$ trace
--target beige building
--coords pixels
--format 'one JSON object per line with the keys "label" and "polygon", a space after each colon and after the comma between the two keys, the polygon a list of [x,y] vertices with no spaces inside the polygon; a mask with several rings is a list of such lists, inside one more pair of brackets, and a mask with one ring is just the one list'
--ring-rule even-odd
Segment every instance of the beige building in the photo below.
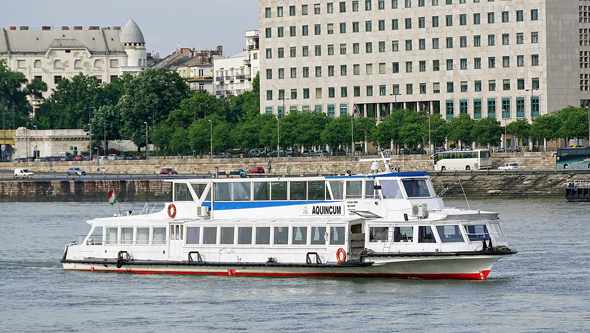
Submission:
{"label": "beige building", "polygon": [[145,42],[142,32],[132,19],[123,27],[103,28],[91,25],[86,31],[80,26],[71,27],[65,26],[58,30],[46,26],[39,30],[31,30],[26,26],[12,27],[8,30],[4,29],[0,35],[0,59],[6,60],[8,67],[14,71],[22,72],[29,81],[38,78],[47,83],[48,89],[44,97],[48,97],[61,79],[70,78],[81,73],[87,75],[96,77],[98,81],[108,83],[114,78],[126,73],[137,74],[146,69],[146,55]]}
{"label": "beige building", "polygon": [[261,113],[284,114],[285,110],[322,111],[334,116],[353,112],[353,107],[364,116],[383,120],[395,107],[440,112],[446,120],[466,113],[477,119],[488,117],[503,119],[502,124],[521,118],[530,119],[569,105],[579,106],[589,100],[589,57],[590,4],[586,1],[525,0],[355,0],[351,1],[259,0],[261,99]]}

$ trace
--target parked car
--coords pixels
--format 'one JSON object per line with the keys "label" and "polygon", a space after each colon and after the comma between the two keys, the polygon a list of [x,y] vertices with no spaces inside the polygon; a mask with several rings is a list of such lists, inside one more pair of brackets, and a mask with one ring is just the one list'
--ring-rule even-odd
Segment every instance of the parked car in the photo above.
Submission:
{"label": "parked car", "polygon": [[253,149],[249,151],[249,156],[252,157],[260,157],[261,155],[261,151],[257,149]]}
{"label": "parked car", "polygon": [[505,163],[498,167],[498,170],[519,170],[520,168],[518,163]]}
{"label": "parked car", "polygon": [[331,155],[334,156],[345,156],[346,154],[346,152],[344,150],[340,149],[336,149],[332,151]]}
{"label": "parked car", "polygon": [[231,153],[227,153],[224,152],[220,153],[214,156],[214,158],[230,158],[232,157]]}
{"label": "parked car", "polygon": [[117,160],[118,155],[114,154],[109,154],[108,156],[108,160],[115,161],[113,160]]}
{"label": "parked car", "polygon": [[265,173],[265,172],[264,168],[260,167],[253,167],[249,169],[248,172],[253,173]]}
{"label": "parked car", "polygon": [[170,168],[162,168],[160,172],[161,175],[170,175],[179,174],[174,169]]}
{"label": "parked car", "polygon": [[86,160],[83,158],[85,157],[81,155],[77,155],[74,157],[74,161],[81,161]]}
{"label": "parked car", "polygon": [[242,177],[242,178],[245,177],[251,173],[243,169],[236,169],[231,172],[230,171],[230,175],[236,175]]}
{"label": "parked car", "polygon": [[34,173],[28,169],[18,168],[14,170],[14,178],[17,178],[22,177],[23,179],[32,176]]}
{"label": "parked car", "polygon": [[72,167],[67,170],[67,175],[76,175],[80,176],[82,175],[86,175],[86,171],[78,167]]}
{"label": "parked car", "polygon": [[26,158],[17,158],[13,160],[15,161],[13,162],[26,162]]}
{"label": "parked car", "polygon": [[63,156],[58,156],[58,161],[72,161],[72,158],[66,155],[61,155]]}

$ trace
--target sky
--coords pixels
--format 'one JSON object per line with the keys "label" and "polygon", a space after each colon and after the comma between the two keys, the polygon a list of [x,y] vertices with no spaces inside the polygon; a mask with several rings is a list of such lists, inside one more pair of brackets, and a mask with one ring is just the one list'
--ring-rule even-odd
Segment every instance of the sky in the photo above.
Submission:
{"label": "sky", "polygon": [[258,0],[172,0],[166,1],[144,0],[102,0],[98,1],[80,0],[1,0],[0,28],[8,29],[12,26],[28,26],[30,30],[41,30],[42,26],[52,26],[52,29],[59,29],[63,26],[83,26],[85,30],[90,26],[110,27],[119,26],[123,28],[131,17],[143,31],[147,52],[159,53],[161,58],[174,52],[178,47],[195,48],[199,50],[213,49],[222,44],[226,56],[231,56],[241,52],[246,45],[245,30],[258,30]]}

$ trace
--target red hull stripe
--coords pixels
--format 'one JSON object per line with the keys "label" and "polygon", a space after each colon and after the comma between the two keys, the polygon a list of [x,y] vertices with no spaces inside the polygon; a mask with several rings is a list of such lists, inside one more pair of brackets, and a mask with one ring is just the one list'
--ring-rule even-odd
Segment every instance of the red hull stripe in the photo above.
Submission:
{"label": "red hull stripe", "polygon": [[[388,274],[384,273],[374,274],[333,273],[249,273],[237,272],[234,270],[229,270],[225,272],[190,272],[168,271],[155,271],[133,270],[115,270],[115,272],[124,273],[151,274],[166,274],[189,275],[206,275],[229,276],[258,276],[281,277],[349,277],[372,278],[408,278],[431,279],[440,279],[477,280],[486,280],[491,270],[485,270],[478,273],[470,273],[426,274],[412,274],[408,273],[402,274]],[[113,270],[103,270],[93,267],[85,271],[108,271],[113,272]]]}

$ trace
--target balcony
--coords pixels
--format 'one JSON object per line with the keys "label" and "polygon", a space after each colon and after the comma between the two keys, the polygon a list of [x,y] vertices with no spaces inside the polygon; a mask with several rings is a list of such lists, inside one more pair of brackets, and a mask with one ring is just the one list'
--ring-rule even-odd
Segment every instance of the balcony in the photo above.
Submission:
{"label": "balcony", "polygon": [[236,78],[238,80],[245,80],[245,75],[237,75]]}
{"label": "balcony", "polygon": [[216,81],[221,82],[225,81],[224,80],[224,77],[216,77]]}

